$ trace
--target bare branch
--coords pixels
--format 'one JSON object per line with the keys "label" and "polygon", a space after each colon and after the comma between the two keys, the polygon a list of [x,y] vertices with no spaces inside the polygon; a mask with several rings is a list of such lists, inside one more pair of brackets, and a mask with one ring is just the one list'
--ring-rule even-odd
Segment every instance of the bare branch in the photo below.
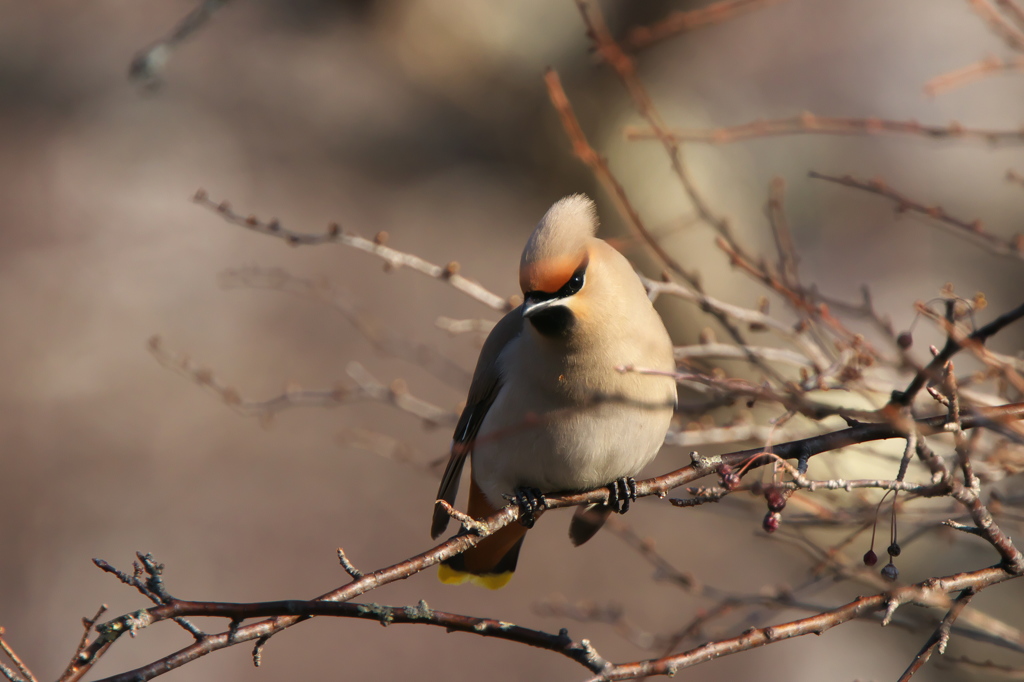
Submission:
{"label": "bare branch", "polygon": [[[169,618],[185,616],[204,616],[229,618],[235,621],[252,618],[341,617],[376,621],[386,625],[399,624],[420,624],[442,627],[449,631],[461,632],[526,644],[558,653],[575,661],[594,672],[600,672],[610,665],[586,641],[578,642],[572,640],[565,629],[556,635],[493,619],[468,616],[433,610],[422,600],[417,605],[402,607],[344,602],[289,600],[285,601],[249,603],[198,602],[176,600],[168,604],[148,609],[143,618],[147,625]],[[140,669],[132,672],[105,678],[103,682],[151,679],[150,670]],[[112,621],[99,627],[117,632],[119,621]]]}
{"label": "bare branch", "polygon": [[1006,240],[983,230],[981,220],[967,221],[950,215],[940,206],[928,206],[918,202],[890,188],[882,180],[861,181],[849,176],[831,176],[810,170],[809,177],[861,190],[882,196],[896,203],[896,213],[912,212],[928,217],[954,234],[998,255],[1024,260],[1024,234],[1018,234],[1012,239]]}
{"label": "bare branch", "polygon": [[976,330],[964,339],[958,340],[951,334],[942,350],[938,352],[929,364],[916,374],[914,378],[907,388],[899,392],[894,392],[893,401],[896,405],[906,406],[910,405],[916,395],[925,385],[938,379],[947,362],[966,345],[980,345],[993,335],[997,333],[1006,326],[1024,317],[1024,303],[1015,309],[1001,315],[991,322]]}
{"label": "bare branch", "polygon": [[628,198],[625,190],[611,172],[606,159],[600,155],[590,146],[557,74],[553,69],[545,73],[545,81],[550,99],[573,146],[573,151],[577,158],[589,167],[615,203],[616,207],[628,226],[640,242],[646,245],[663,264],[673,272],[681,276],[693,286],[696,281],[695,275],[684,270],[680,263],[663,248],[643,224],[638,213]]}
{"label": "bare branch", "polygon": [[[0,648],[10,659],[27,682],[37,682],[37,679],[21,658],[12,649],[4,637],[5,629],[0,626]],[[11,677],[8,670],[4,668],[4,675],[11,679],[18,679]]]}
{"label": "bare branch", "polygon": [[930,658],[936,650],[940,654],[944,653],[948,642],[952,625],[977,592],[973,587],[967,587],[958,596],[938,627],[917,655],[914,660],[900,678],[898,682],[907,682]]}
{"label": "bare branch", "polygon": [[198,190],[194,197],[195,202],[218,213],[228,222],[261,234],[276,237],[293,246],[338,243],[374,255],[384,261],[388,269],[408,268],[444,282],[463,293],[495,310],[506,312],[514,307],[508,300],[491,292],[478,283],[459,274],[460,265],[455,260],[444,266],[439,266],[414,255],[385,246],[388,236],[385,232],[378,233],[374,240],[343,233],[338,224],[331,224],[326,232],[320,235],[295,232],[287,229],[275,218],[266,223],[255,216],[243,216],[233,211],[227,202],[217,203],[210,200],[205,190]]}
{"label": "bare branch", "polygon": [[[986,23],[993,32],[1004,41],[1007,46],[1017,51],[1024,51],[1024,32],[1014,26],[992,6],[988,0],[968,0],[971,7]],[[1004,6],[1008,3],[1003,2]]]}
{"label": "bare branch", "polygon": [[607,680],[622,680],[653,675],[674,675],[680,670],[728,655],[757,648],[771,643],[809,634],[819,635],[829,629],[848,621],[890,609],[892,604],[911,603],[928,606],[947,605],[949,593],[971,589],[977,591],[1016,577],[997,566],[968,573],[962,573],[926,581],[868,597],[862,597],[837,608],[810,617],[762,628],[753,628],[734,638],[710,642],[686,652],[657,659],[615,665],[587,682],[603,682]]}
{"label": "bare branch", "polygon": [[[902,436],[901,431],[889,424],[861,424],[841,431],[773,446],[773,453],[767,454],[761,449],[746,450],[713,458],[694,457],[694,464],[664,475],[636,483],[638,496],[659,495],[712,473],[722,464],[752,468],[783,459],[806,460],[815,454],[857,443]],[[518,508],[512,504],[486,519],[474,519],[469,533],[458,535],[425,552],[360,578],[313,601],[345,602],[385,584],[406,578],[474,546],[484,538],[518,518]],[[146,666],[112,678],[107,681],[146,680],[211,652],[242,642],[264,639],[304,619],[308,614],[290,612],[247,625],[241,625],[219,634],[206,635],[195,643]],[[146,611],[133,613],[110,622],[76,659],[65,679],[69,682],[79,679],[121,634],[145,627],[160,619],[177,615],[173,609],[159,610],[172,605],[166,603]],[[814,631],[822,622],[831,627],[847,619],[885,608],[891,598],[877,595],[832,612],[786,625],[789,637]],[[971,586],[979,588],[1011,578],[1010,569],[994,568],[942,579],[932,579],[926,582],[928,593],[946,592]],[[626,679],[626,671],[642,668],[641,674],[657,674],[705,660],[695,651],[689,658],[671,657],[652,662],[615,667],[614,679]],[[602,488],[586,492],[546,496],[547,507],[551,509],[608,501],[609,489]],[[978,411],[981,416],[964,415],[962,427],[971,429],[984,420],[1024,418],[1024,403]],[[765,644],[771,639],[763,630],[759,636],[740,638],[706,646],[723,654]],[[922,434],[939,433],[946,415],[917,421]],[[901,588],[906,599],[922,600],[923,596],[905,590],[923,589],[923,585]],[[596,653],[584,643],[587,658],[598,660]]]}
{"label": "bare branch", "polygon": [[769,198],[766,210],[779,257],[778,269],[785,282],[792,288],[801,288],[798,268],[799,259],[784,208],[785,181],[780,177],[772,179],[769,190]]}
{"label": "bare branch", "polygon": [[657,22],[648,26],[632,27],[624,41],[625,48],[632,51],[638,51],[668,38],[706,26],[721,23],[739,15],[760,9],[780,2],[783,0],[719,0],[707,6],[690,11],[675,11]]}
{"label": "bare branch", "polygon": [[[945,126],[922,124],[915,120],[903,121],[870,117],[866,118],[821,116],[808,112],[788,118],[758,120],[733,126],[713,129],[668,130],[667,135],[672,141],[722,145],[753,139],[804,134],[821,135],[861,135],[902,134],[942,140],[976,140],[994,145],[1024,143],[1024,129],[1008,130],[991,130],[967,128],[955,121]],[[642,141],[660,139],[660,135],[650,128],[625,127],[626,139]]]}
{"label": "bare branch", "polygon": [[1003,59],[995,56],[991,56],[985,59],[949,72],[942,74],[931,79],[924,85],[924,92],[932,96],[937,95],[976,81],[988,76],[1018,72],[1024,72],[1024,55]]}
{"label": "bare branch", "polygon": [[1009,19],[1015,22],[1020,30],[1024,30],[1024,7],[1016,0],[995,0],[996,4]]}

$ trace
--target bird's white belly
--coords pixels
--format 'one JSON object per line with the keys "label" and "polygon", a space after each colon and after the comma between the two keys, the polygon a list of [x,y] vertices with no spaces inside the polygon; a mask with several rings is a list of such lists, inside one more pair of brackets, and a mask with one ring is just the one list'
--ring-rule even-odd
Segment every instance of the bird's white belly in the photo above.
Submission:
{"label": "bird's white belly", "polygon": [[472,456],[474,479],[492,504],[499,508],[508,502],[504,497],[519,487],[537,488],[545,493],[596,488],[623,477],[635,475],[654,458],[661,447],[673,412],[666,400],[654,406],[628,405],[615,401],[581,407],[567,407],[554,404],[539,405],[535,415],[512,409],[512,405],[531,404],[516,395],[518,387],[506,385],[485,417],[475,443]]}

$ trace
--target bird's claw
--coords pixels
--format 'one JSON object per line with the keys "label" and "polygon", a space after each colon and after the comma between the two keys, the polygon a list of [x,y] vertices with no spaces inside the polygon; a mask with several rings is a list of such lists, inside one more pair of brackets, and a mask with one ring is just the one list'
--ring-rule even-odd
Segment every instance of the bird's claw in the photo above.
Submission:
{"label": "bird's claw", "polygon": [[607,486],[609,490],[609,495],[607,504],[615,513],[624,514],[629,510],[631,503],[637,499],[637,485],[634,477],[625,477],[615,480]]}
{"label": "bird's claw", "polygon": [[519,509],[519,520],[521,524],[527,528],[533,528],[538,514],[547,508],[547,504],[546,499],[541,491],[535,488],[521,487],[516,489],[511,499],[516,504]]}

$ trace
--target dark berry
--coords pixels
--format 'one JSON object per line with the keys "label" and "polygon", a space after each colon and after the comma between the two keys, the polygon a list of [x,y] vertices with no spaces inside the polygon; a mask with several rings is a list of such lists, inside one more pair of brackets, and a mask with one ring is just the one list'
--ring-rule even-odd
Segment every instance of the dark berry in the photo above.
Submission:
{"label": "dark berry", "polygon": [[768,533],[772,533],[779,529],[781,521],[781,514],[777,512],[768,512],[764,518],[763,523],[763,529]]}
{"label": "dark berry", "polygon": [[885,565],[881,571],[882,577],[891,582],[893,582],[897,579],[899,574],[898,570],[891,561]]}
{"label": "dark berry", "polygon": [[899,544],[894,541],[887,549],[887,553],[892,557],[898,557],[901,553],[901,548]]}
{"label": "dark berry", "polygon": [[786,502],[786,496],[784,490],[776,486],[770,486],[765,489],[764,494],[770,512],[780,512],[785,508]]}
{"label": "dark berry", "polygon": [[874,566],[877,562],[878,558],[876,554],[873,550],[868,550],[863,557],[863,563],[867,566]]}
{"label": "dark berry", "polygon": [[913,340],[912,336],[910,332],[903,332],[898,335],[896,340],[897,344],[900,348],[905,350],[910,348],[912,346]]}
{"label": "dark berry", "polygon": [[727,490],[734,491],[740,486],[740,477],[730,465],[724,464],[719,467],[718,472],[721,478],[721,486]]}

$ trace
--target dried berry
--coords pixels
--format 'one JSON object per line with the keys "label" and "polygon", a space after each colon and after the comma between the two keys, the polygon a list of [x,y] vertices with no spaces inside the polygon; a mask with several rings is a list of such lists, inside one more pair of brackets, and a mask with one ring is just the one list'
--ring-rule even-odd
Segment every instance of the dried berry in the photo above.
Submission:
{"label": "dried berry", "polygon": [[901,553],[901,548],[899,544],[894,541],[887,549],[887,553],[892,557],[898,557]]}
{"label": "dried berry", "polygon": [[723,464],[718,468],[718,472],[721,478],[721,486],[727,490],[734,491],[740,486],[740,477],[730,465]]}
{"label": "dried berry", "polygon": [[897,344],[900,348],[905,350],[910,348],[913,344],[913,340],[912,336],[910,332],[903,332],[898,335],[896,340]]}
{"label": "dried berry", "polygon": [[770,486],[765,489],[764,494],[770,512],[780,512],[785,508],[786,502],[786,496],[784,490],[776,486]]}
{"label": "dried berry", "polygon": [[868,550],[863,557],[863,563],[867,566],[874,566],[877,562],[878,558],[876,554],[873,550]]}
{"label": "dried berry", "polygon": [[893,582],[897,579],[899,574],[898,570],[891,561],[885,565],[881,571],[882,577],[891,582]]}
{"label": "dried berry", "polygon": [[781,514],[777,512],[768,512],[764,518],[763,523],[763,529],[768,533],[772,533],[779,529],[781,521]]}

